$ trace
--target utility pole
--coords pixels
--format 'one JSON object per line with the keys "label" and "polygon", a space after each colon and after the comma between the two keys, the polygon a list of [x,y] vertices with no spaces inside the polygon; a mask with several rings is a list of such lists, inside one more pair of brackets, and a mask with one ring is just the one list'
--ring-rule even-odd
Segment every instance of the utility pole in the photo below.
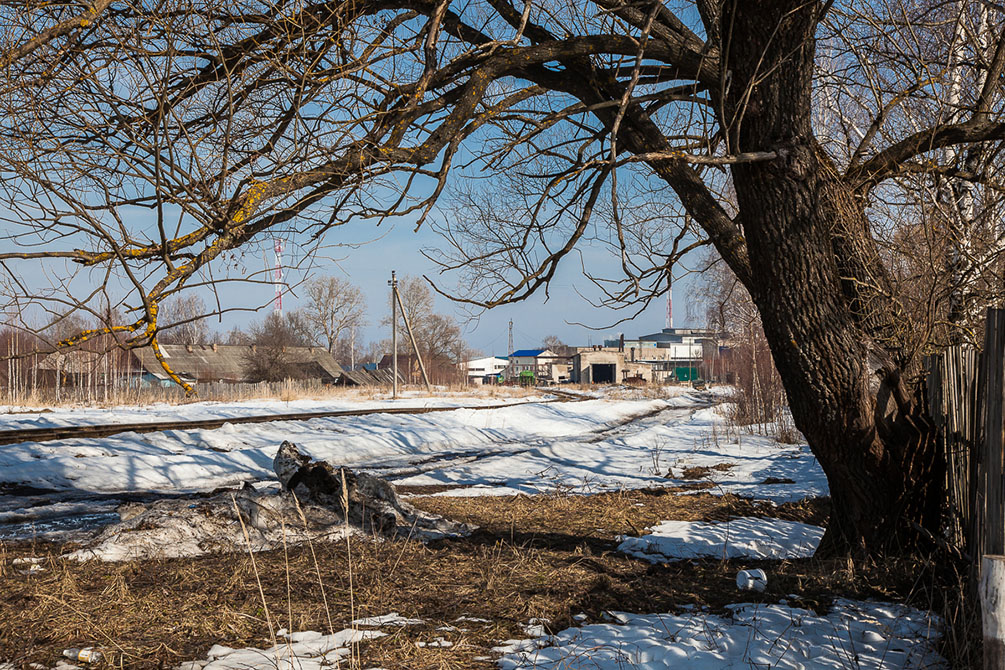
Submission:
{"label": "utility pole", "polygon": [[355,371],[355,331],[356,329],[354,325],[351,329],[350,355],[351,359],[351,369]]}
{"label": "utility pole", "polygon": [[508,355],[514,351],[513,330],[513,322],[512,317],[509,321],[508,344]]}
{"label": "utility pole", "polygon": [[387,283],[391,286],[392,336],[393,385],[393,399],[397,399],[398,387],[398,370],[397,347],[397,285],[396,272],[392,269],[392,279]]}
{"label": "utility pole", "polygon": [[406,328],[412,347],[413,352],[419,365],[424,382],[428,392],[432,393],[431,385],[412,329],[410,323],[407,312],[400,298],[400,294],[395,288],[394,293],[394,297],[397,302],[397,306],[400,308],[404,324]]}

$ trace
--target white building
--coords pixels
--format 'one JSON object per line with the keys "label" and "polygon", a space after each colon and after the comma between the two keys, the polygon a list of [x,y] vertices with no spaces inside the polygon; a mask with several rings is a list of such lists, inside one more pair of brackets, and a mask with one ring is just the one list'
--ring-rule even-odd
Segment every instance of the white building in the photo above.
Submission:
{"label": "white building", "polygon": [[469,384],[479,385],[485,383],[487,377],[496,377],[501,374],[506,370],[508,363],[508,359],[499,357],[487,357],[471,360],[466,362],[466,377]]}

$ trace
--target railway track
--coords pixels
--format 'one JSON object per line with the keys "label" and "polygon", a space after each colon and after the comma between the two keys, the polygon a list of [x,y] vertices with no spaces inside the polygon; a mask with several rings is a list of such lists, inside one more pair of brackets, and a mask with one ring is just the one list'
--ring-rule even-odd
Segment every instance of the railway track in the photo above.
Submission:
{"label": "railway track", "polygon": [[[0,445],[30,442],[42,442],[78,438],[100,438],[128,432],[146,433],[179,430],[220,428],[226,424],[245,424],[284,421],[301,421],[319,418],[362,416],[377,414],[420,414],[451,411],[460,409],[479,410],[501,409],[526,403],[504,403],[492,405],[427,407],[390,407],[354,410],[344,410],[261,415],[201,420],[129,423],[28,429],[0,431]],[[547,393],[558,396],[554,399],[534,402],[564,402],[585,400],[590,398],[564,391],[546,389]]]}

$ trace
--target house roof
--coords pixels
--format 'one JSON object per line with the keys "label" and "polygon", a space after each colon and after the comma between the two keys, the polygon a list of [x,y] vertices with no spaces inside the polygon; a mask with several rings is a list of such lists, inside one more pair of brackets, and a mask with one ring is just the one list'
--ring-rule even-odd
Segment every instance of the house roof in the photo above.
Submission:
{"label": "house roof", "polygon": [[[179,375],[201,381],[221,381],[236,382],[257,381],[248,378],[248,359],[253,353],[252,345],[198,345],[164,344],[159,346],[169,366]],[[303,375],[309,378],[333,380],[341,373],[341,368],[329,352],[322,347],[286,347],[285,351],[291,364]],[[167,375],[149,347],[132,350],[137,360],[146,371],[158,378],[167,379]]]}
{"label": "house roof", "polygon": [[537,357],[546,352],[548,349],[524,349],[515,351],[509,355],[509,358],[520,357]]}
{"label": "house roof", "polygon": [[[393,384],[394,375],[392,371],[388,370],[372,370],[361,368],[354,370],[344,370],[340,375],[336,383],[346,386],[389,386]],[[399,375],[399,383],[402,379],[400,373]]]}
{"label": "house roof", "polygon": [[480,364],[490,362],[507,363],[508,359],[504,357],[495,356],[483,357],[475,359],[466,360],[465,364],[469,366],[475,364]]}
{"label": "house roof", "polygon": [[69,374],[81,374],[95,371],[100,362],[102,355],[96,352],[79,349],[63,350],[53,352],[44,357],[38,364],[38,368],[42,370],[59,371]]}

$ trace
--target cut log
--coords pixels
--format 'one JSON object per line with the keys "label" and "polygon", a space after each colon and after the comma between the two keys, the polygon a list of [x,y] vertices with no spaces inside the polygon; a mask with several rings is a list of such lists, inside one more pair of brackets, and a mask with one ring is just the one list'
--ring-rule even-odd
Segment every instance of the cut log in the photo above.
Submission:
{"label": "cut log", "polygon": [[351,524],[369,532],[375,532],[387,536],[414,536],[426,538],[465,535],[475,530],[472,526],[451,521],[440,516],[422,511],[399,498],[393,486],[384,479],[364,472],[355,472],[343,466],[336,466],[324,461],[314,461],[308,456],[300,452],[295,444],[285,441],[280,447],[274,460],[274,469],[284,489],[293,492],[301,501],[328,508],[339,514]]}

